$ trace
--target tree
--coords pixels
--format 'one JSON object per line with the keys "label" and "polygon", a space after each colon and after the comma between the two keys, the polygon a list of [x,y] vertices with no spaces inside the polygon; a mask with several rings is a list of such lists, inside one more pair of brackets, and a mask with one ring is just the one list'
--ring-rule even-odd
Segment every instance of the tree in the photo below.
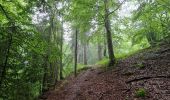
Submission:
{"label": "tree", "polygon": [[[134,11],[134,14],[133,19],[135,24],[138,23],[136,26],[139,27],[134,33],[134,37],[133,41],[137,43],[139,43],[136,41],[142,41],[146,36],[146,38],[151,46],[155,46],[158,42],[164,38],[169,36],[169,32],[168,23],[170,22],[169,15],[169,8],[167,8],[168,3],[166,2],[168,1],[155,0],[157,1],[142,1],[138,2],[140,5],[137,10]],[[161,6],[164,5],[166,6]]]}
{"label": "tree", "polygon": [[61,52],[60,59],[60,79],[63,79],[63,59],[62,61],[63,57],[63,37],[64,33],[63,24],[63,20],[62,22],[61,32],[61,36],[60,39],[61,37],[60,43],[61,41],[60,46],[60,51],[61,49],[60,54]]}
{"label": "tree", "polygon": [[75,34],[75,54],[74,59],[75,57],[74,66],[74,75],[77,76],[77,49],[78,37],[78,29],[76,29]]}
{"label": "tree", "polygon": [[109,10],[108,6],[109,8],[109,4],[108,0],[104,0],[105,10],[105,15],[104,19],[106,31],[106,35],[108,48],[108,52],[110,61],[109,62],[109,66],[111,66],[115,64],[115,58],[113,50],[112,37],[110,23],[109,14]]}

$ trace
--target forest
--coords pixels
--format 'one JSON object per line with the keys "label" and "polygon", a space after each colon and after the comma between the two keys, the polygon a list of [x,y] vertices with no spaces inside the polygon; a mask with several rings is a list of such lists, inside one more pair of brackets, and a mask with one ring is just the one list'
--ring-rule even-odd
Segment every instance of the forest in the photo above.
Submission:
{"label": "forest", "polygon": [[169,100],[170,96],[170,0],[0,0],[0,100]]}

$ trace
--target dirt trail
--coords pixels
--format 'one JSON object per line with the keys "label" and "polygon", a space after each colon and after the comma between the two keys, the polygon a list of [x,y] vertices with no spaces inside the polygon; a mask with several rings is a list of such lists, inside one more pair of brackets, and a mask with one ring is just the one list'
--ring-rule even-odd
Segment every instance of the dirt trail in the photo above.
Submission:
{"label": "dirt trail", "polygon": [[[64,85],[64,87],[60,89],[49,91],[45,94],[47,98],[47,100],[170,100],[170,49],[170,45],[165,45],[158,48],[152,49],[147,49],[143,51],[125,59],[119,61],[114,69],[109,71],[105,71],[101,69],[96,66],[95,65],[86,70],[82,71],[76,78],[72,77],[71,77],[67,79],[68,83]],[[136,97],[136,91],[141,88],[146,90],[145,91],[145,96],[143,97]]]}
{"label": "dirt trail", "polygon": [[48,97],[47,100],[121,100],[118,98],[122,98],[123,100],[122,95],[124,95],[120,92],[118,91],[122,91],[126,90],[123,85],[121,87],[121,79],[118,78],[118,76],[114,75],[113,74],[111,71],[107,73],[105,73],[102,69],[98,68],[95,66],[94,66],[82,72],[75,78],[70,78],[68,81],[70,82],[61,90],[56,92],[54,89],[54,91],[50,91],[50,93],[48,93]]}
{"label": "dirt trail", "polygon": [[[63,99],[68,100],[68,98],[71,100],[73,100],[77,98],[77,97],[81,95],[80,93],[82,90],[81,91],[82,87],[83,87],[87,85],[90,85],[90,82],[88,80],[93,77],[95,77],[96,73],[97,75],[98,70],[96,68],[92,68],[88,69],[88,70],[83,72],[77,76],[77,78],[73,80],[68,84],[67,89],[66,87],[64,91],[65,93],[64,92],[65,95]],[[52,100],[52,98],[50,99],[49,97],[49,100]]]}

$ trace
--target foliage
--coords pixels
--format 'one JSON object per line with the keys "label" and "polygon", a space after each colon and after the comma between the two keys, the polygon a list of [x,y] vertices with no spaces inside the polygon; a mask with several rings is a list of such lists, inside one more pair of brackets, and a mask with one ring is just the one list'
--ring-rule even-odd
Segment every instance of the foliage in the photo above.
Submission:
{"label": "foliage", "polygon": [[144,2],[140,2],[140,6],[138,8],[134,13],[134,19],[137,23],[138,25],[137,30],[134,36],[135,40],[140,40],[146,36],[147,39],[151,46],[155,45],[155,43],[164,38],[170,35],[170,31],[168,27],[169,25],[170,20],[169,17],[170,11],[169,13],[169,8],[164,8],[169,4],[165,1],[158,0],[151,2],[152,1],[147,2],[143,1]]}

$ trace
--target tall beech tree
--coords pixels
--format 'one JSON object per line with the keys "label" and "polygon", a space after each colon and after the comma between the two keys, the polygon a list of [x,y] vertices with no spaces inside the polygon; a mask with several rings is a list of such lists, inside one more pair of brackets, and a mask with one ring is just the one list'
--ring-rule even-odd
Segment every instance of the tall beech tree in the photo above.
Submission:
{"label": "tall beech tree", "polygon": [[105,13],[104,17],[105,15],[104,20],[106,31],[106,35],[107,39],[108,51],[110,61],[109,62],[109,66],[111,66],[115,64],[115,58],[113,49],[112,38],[111,29],[109,15],[109,4],[108,0],[104,0],[105,9]]}

